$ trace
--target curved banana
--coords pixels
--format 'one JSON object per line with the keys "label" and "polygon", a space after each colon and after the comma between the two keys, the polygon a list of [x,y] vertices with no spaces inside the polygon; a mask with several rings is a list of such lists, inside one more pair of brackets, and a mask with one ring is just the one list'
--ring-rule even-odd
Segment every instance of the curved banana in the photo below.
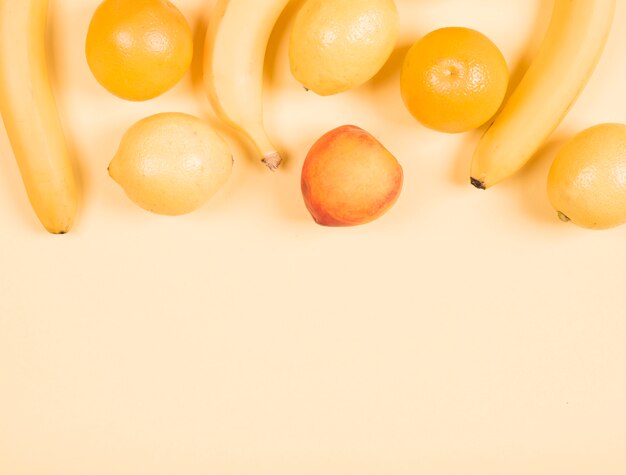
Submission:
{"label": "curved banana", "polygon": [[204,49],[204,85],[213,108],[220,118],[249,137],[255,145],[262,157],[262,161],[272,170],[276,169],[282,160],[268,137],[263,124],[262,98],[263,88],[263,73],[265,52],[270,35],[277,20],[290,0],[218,0],[215,6],[208,26]]}
{"label": "curved banana", "polygon": [[547,32],[536,56],[519,84],[480,140],[472,158],[471,171],[471,183],[478,188],[485,189],[514,174],[526,163],[561,122],[586,85],[596,66],[604,48],[611,26],[616,0],[556,0]]}
{"label": "curved banana", "polygon": [[49,79],[46,62],[45,36],[48,11],[48,0],[0,0],[0,109],[8,136],[31,204],[43,226],[51,233],[62,234],[71,228],[77,207],[77,194],[73,169]]}

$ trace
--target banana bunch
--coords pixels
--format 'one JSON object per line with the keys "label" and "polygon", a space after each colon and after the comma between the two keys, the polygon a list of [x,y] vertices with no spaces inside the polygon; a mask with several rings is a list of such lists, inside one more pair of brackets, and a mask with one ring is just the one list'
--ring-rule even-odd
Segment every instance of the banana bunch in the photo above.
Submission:
{"label": "banana bunch", "polygon": [[555,0],[553,12],[546,35],[537,54],[521,81],[481,139],[472,158],[471,169],[471,183],[478,188],[485,189],[514,174],[527,162],[561,122],[589,80],[603,51],[611,26],[616,0]]}
{"label": "banana bunch", "polygon": [[64,234],[71,228],[77,208],[77,192],[73,168],[49,79],[46,61],[45,37],[48,8],[48,0],[0,0],[0,110],[11,145],[31,204],[43,226],[51,233]]}
{"label": "banana bunch", "polygon": [[269,139],[264,127],[262,102],[264,58],[269,37],[278,18],[290,0],[218,0],[211,15],[206,37],[203,61],[204,75],[204,84],[210,101],[215,111],[224,121],[240,131],[252,141],[267,167],[274,171],[279,165],[282,159]]}

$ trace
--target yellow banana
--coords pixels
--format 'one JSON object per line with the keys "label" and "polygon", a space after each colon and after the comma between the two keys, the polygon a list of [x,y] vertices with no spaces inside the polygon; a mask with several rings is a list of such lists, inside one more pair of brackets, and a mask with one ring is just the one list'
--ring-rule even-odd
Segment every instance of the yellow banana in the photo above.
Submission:
{"label": "yellow banana", "polygon": [[472,184],[478,188],[485,189],[514,174],[527,162],[561,122],[586,85],[596,66],[604,48],[611,26],[616,0],[556,0],[546,35],[537,54],[521,81],[496,117],[479,142],[472,159],[470,176]]}
{"label": "yellow banana", "polygon": [[262,103],[264,58],[269,37],[278,18],[290,0],[218,0],[215,6],[208,26],[204,49],[204,84],[210,101],[215,111],[220,118],[246,135],[253,142],[267,167],[274,171],[281,162],[281,157],[272,144],[264,128]]}
{"label": "yellow banana", "polygon": [[49,79],[46,61],[45,39],[48,10],[48,0],[0,0],[0,109],[8,136],[31,204],[43,226],[51,233],[63,234],[71,228],[77,207],[77,193],[73,169]]}

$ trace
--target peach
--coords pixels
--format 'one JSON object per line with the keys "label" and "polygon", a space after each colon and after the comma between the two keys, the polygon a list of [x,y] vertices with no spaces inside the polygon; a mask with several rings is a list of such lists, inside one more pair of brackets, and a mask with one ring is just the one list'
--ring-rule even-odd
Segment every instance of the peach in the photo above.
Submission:
{"label": "peach", "polygon": [[368,132],[354,125],[344,125],[327,132],[314,143],[304,161],[301,178],[301,187],[305,205],[317,223],[326,226],[349,226],[367,223],[383,215],[396,201],[402,188],[403,178],[403,170],[394,156],[376,139]]}

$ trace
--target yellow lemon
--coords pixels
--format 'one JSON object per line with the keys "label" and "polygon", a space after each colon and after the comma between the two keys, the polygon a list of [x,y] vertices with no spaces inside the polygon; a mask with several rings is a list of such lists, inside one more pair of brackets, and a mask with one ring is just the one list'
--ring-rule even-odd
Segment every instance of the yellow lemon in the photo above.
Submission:
{"label": "yellow lemon", "polygon": [[307,0],[301,7],[297,14],[291,31],[289,45],[289,58],[292,75],[308,89],[322,95],[330,95],[342,92],[363,84],[370,79],[380,70],[391,54],[396,43],[399,30],[399,16],[393,0]]}
{"label": "yellow lemon", "polygon": [[555,159],[549,172],[547,186],[549,199],[552,205],[558,212],[560,219],[571,222],[582,227],[594,229],[606,229],[626,223],[626,124],[607,123],[594,126],[579,133],[562,147]]}
{"label": "yellow lemon", "polygon": [[182,14],[170,1],[158,0],[104,0],[97,8],[91,19],[88,30],[85,51],[88,64],[97,81],[112,94],[124,99],[138,101],[150,99],[163,93],[175,85],[184,75],[190,66],[193,52],[193,38],[191,28]]}
{"label": "yellow lemon", "polygon": [[411,114],[426,127],[442,132],[453,133],[465,132],[476,128],[484,124],[492,118],[502,103],[509,83],[509,74],[506,61],[498,47],[488,38],[480,32],[465,27],[447,27],[430,32],[412,45],[405,57],[401,71],[401,92],[404,103]]}
{"label": "yellow lemon", "polygon": [[164,112],[144,118],[130,127],[122,138],[117,152],[109,164],[109,174],[124,190],[130,199],[143,208],[158,214],[177,215],[188,213],[200,207],[224,185],[231,173],[233,160],[229,147],[207,122],[187,114],[175,112]]}

